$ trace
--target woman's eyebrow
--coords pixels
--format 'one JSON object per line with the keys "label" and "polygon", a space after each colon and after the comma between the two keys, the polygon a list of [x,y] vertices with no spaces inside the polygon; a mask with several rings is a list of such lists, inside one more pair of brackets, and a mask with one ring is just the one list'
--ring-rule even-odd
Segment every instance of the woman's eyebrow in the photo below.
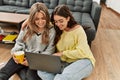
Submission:
{"label": "woman's eyebrow", "polygon": [[64,19],[60,19],[58,20],[54,20],[57,21],[62,21]]}

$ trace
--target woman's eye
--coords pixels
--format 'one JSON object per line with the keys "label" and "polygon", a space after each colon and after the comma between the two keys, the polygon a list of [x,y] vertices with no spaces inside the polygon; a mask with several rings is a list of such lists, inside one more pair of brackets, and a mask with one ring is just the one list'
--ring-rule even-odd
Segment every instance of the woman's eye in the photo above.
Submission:
{"label": "woman's eye", "polygon": [[54,23],[57,23],[57,21],[54,21]]}
{"label": "woman's eye", "polygon": [[47,20],[46,19],[44,16],[40,18],[43,20]]}
{"label": "woman's eye", "polygon": [[39,20],[39,18],[34,19],[37,20]]}
{"label": "woman's eye", "polygon": [[63,23],[63,20],[58,21],[61,23]]}
{"label": "woman's eye", "polygon": [[56,24],[57,23],[63,23],[63,20],[61,20],[53,22]]}

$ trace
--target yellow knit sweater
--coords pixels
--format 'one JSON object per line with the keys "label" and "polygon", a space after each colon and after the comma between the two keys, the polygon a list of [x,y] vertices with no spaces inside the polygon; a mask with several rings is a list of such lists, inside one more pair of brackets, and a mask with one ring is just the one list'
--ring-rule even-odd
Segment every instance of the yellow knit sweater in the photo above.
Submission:
{"label": "yellow knit sweater", "polygon": [[63,32],[59,41],[56,46],[59,52],[63,52],[63,55],[61,57],[62,60],[68,62],[68,63],[73,62],[77,60],[84,59],[90,59],[93,65],[95,65],[95,58],[94,58],[89,46],[87,42],[87,38],[85,33],[82,27],[80,27],[76,29],[68,32],[67,31],[63,31]]}

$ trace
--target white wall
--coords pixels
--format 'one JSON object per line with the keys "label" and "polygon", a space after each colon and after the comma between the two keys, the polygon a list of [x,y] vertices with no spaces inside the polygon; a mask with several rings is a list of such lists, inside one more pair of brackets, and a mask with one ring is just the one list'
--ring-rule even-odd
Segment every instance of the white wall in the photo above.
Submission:
{"label": "white wall", "polygon": [[111,8],[117,12],[120,13],[120,0],[106,0],[106,3],[107,7]]}
{"label": "white wall", "polygon": [[100,0],[92,0],[95,1],[99,4],[100,4]]}

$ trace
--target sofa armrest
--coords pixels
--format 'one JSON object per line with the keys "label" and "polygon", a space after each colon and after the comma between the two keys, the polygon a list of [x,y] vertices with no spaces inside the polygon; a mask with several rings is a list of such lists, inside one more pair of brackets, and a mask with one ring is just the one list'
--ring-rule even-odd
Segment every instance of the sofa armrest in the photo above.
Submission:
{"label": "sofa armrest", "polygon": [[92,3],[91,16],[95,25],[96,29],[97,30],[100,17],[101,13],[101,6],[96,2],[94,2]]}

